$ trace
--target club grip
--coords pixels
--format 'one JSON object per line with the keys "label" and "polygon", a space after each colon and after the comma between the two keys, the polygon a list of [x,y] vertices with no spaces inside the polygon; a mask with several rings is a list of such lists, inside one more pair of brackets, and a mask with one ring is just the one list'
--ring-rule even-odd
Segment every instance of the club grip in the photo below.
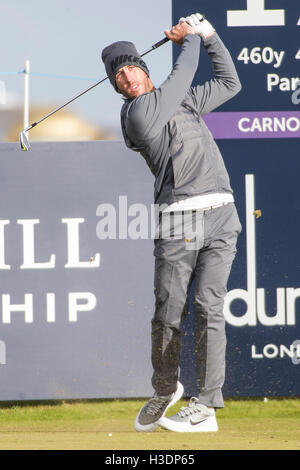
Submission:
{"label": "club grip", "polygon": [[169,41],[169,38],[166,37],[156,43],[152,46],[152,49],[155,49],[159,47]]}

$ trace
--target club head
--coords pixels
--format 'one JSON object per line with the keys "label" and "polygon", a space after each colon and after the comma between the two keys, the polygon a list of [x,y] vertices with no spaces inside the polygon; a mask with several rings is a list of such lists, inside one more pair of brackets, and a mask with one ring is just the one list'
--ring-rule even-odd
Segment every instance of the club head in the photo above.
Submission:
{"label": "club head", "polygon": [[19,136],[19,140],[21,148],[24,151],[29,151],[31,147],[31,145],[30,145],[25,131],[22,131]]}

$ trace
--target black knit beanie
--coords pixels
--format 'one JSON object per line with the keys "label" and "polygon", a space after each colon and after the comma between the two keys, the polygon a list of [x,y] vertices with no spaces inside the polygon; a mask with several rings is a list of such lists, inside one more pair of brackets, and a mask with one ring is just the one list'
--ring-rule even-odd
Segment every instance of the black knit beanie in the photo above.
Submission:
{"label": "black knit beanie", "polygon": [[149,77],[149,71],[146,64],[142,59],[140,55],[137,51],[133,43],[126,41],[118,41],[110,45],[103,49],[102,54],[102,60],[105,66],[106,72],[111,83],[118,92],[118,90],[115,81],[115,76],[119,69],[127,65],[133,65],[137,66],[143,70]]}

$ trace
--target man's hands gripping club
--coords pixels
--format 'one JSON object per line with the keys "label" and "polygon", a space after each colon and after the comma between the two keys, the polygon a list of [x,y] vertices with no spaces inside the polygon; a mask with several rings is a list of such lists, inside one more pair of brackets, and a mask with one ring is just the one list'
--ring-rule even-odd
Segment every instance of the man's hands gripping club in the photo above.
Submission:
{"label": "man's hands gripping club", "polygon": [[181,45],[182,44],[184,39],[187,34],[196,34],[196,32],[192,26],[185,22],[181,22],[183,23],[179,23],[175,26],[173,26],[171,30],[165,30],[164,32],[167,38],[171,40],[173,42],[179,45]]}
{"label": "man's hands gripping club", "polygon": [[203,15],[199,13],[196,13],[189,16],[184,18],[184,17],[180,18],[179,23],[180,24],[186,23],[190,25],[194,30],[197,35],[201,36],[202,39],[205,39],[209,37],[216,32],[215,31],[215,30],[211,24],[205,19],[204,15]]}
{"label": "man's hands gripping club", "polygon": [[167,38],[168,38],[175,43],[181,45],[184,39],[187,34],[196,34],[202,38],[202,39],[206,39],[216,32],[211,24],[205,19],[204,15],[199,13],[195,13],[187,17],[180,18],[179,23],[170,30],[166,30],[164,31]]}

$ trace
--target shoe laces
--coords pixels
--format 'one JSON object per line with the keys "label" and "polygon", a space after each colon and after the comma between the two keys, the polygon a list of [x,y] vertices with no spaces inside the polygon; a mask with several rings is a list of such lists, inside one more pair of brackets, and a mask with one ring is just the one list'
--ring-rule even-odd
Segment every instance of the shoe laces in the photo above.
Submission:
{"label": "shoe laces", "polygon": [[198,400],[196,397],[192,397],[190,400],[189,405],[186,407],[181,407],[178,413],[179,416],[183,417],[191,415],[195,413],[199,413],[199,412],[203,411],[203,406]]}
{"label": "shoe laces", "polygon": [[155,415],[164,407],[169,403],[170,399],[170,397],[165,397],[159,396],[155,394],[149,401],[148,400],[146,412],[151,415]]}

